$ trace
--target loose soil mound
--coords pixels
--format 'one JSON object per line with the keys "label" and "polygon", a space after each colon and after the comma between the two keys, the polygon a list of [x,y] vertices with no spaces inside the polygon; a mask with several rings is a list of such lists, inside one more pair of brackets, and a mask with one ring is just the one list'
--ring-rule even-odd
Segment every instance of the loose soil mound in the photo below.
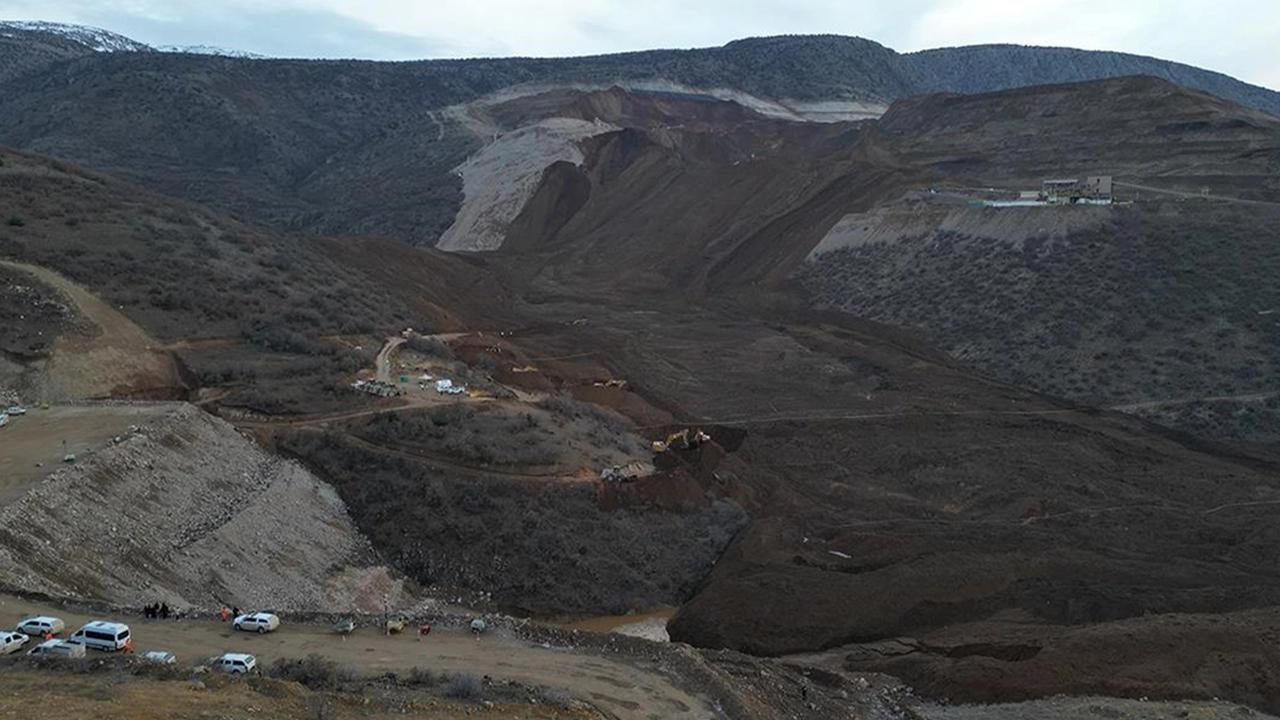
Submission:
{"label": "loose soil mound", "polygon": [[926,694],[967,702],[1005,702],[1060,695],[1093,695],[1161,699],[1226,699],[1273,713],[1280,713],[1280,609],[1274,607],[1246,612],[1211,615],[1158,615],[1081,627],[1039,625],[1019,618],[956,626],[915,639],[902,639],[844,649],[847,668],[892,673]]}

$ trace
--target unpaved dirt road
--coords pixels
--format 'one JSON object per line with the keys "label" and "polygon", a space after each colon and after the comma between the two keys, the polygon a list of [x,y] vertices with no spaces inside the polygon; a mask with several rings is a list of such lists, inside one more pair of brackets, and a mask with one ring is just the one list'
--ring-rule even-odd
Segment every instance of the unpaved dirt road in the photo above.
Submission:
{"label": "unpaved dirt road", "polygon": [[9,261],[0,261],[0,265],[33,275],[41,282],[61,292],[78,310],[81,316],[97,326],[99,332],[90,335],[70,334],[58,339],[43,374],[39,399],[50,401],[132,395],[164,393],[167,397],[183,385],[173,358],[141,328],[105,301],[62,276],[43,267]]}
{"label": "unpaved dirt road", "polygon": [[0,594],[0,626],[6,627],[27,615],[46,614],[64,618],[70,631],[91,619],[116,619],[131,625],[137,651],[160,649],[175,652],[184,666],[229,651],[250,653],[266,664],[280,657],[304,657],[313,653],[353,667],[362,674],[407,671],[414,667],[436,671],[468,673],[567,690],[616,718],[642,720],[720,718],[707,701],[676,686],[670,677],[649,663],[536,645],[497,630],[476,638],[464,630],[436,629],[423,641],[411,632],[388,637],[371,628],[361,628],[345,640],[324,626],[285,623],[278,632],[262,635],[235,632],[224,622],[199,620],[147,620],[137,617],[106,617],[66,611],[59,607]]}
{"label": "unpaved dirt road", "polygon": [[1163,194],[1185,198],[1205,199],[1252,205],[1273,206],[1280,206],[1280,203],[1260,200],[1254,200],[1195,192],[1182,191],[1146,185],[1120,182],[1114,182],[1115,187],[1120,187]]}
{"label": "unpaved dirt road", "polygon": [[375,375],[376,379],[381,382],[391,382],[390,358],[398,348],[406,343],[406,339],[402,337],[390,337],[379,352],[376,358],[375,365],[376,370]]}

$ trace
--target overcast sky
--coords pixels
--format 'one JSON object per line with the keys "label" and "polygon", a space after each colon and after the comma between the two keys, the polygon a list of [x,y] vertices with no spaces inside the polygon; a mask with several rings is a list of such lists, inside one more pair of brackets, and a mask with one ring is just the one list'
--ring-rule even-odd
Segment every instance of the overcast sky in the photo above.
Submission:
{"label": "overcast sky", "polygon": [[277,56],[394,59],[524,55],[547,56],[579,55],[641,49],[715,46],[740,37],[794,33],[832,33],[868,37],[900,51],[979,43],[1022,43],[1124,51],[1170,59],[1224,72],[1250,82],[1280,90],[1280,0],[1135,0],[1046,3],[1023,0],[898,0],[872,3],[859,0],[17,0],[0,0],[0,19],[61,21],[104,27],[151,44],[204,44]]}

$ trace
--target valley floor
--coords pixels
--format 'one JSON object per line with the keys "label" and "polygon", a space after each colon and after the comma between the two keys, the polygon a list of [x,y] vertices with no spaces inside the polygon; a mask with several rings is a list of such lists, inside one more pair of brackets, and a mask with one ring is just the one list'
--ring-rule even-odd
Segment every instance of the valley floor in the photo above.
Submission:
{"label": "valley floor", "polygon": [[[131,625],[139,652],[159,649],[176,653],[181,663],[190,664],[227,652],[246,652],[266,665],[278,658],[299,658],[314,654],[356,668],[362,676],[389,672],[406,673],[417,667],[435,672],[466,673],[567,690],[617,718],[710,718],[718,716],[707,700],[681,688],[676,680],[655,663],[616,658],[526,641],[509,632],[495,630],[477,638],[461,627],[436,627],[424,640],[411,632],[386,637],[374,628],[361,628],[345,639],[333,633],[328,626],[287,623],[276,633],[261,635],[234,631],[229,624],[214,620],[148,620],[130,616],[119,619]],[[0,616],[7,618],[43,614],[61,616],[71,628],[102,617],[10,596],[0,596]]]}

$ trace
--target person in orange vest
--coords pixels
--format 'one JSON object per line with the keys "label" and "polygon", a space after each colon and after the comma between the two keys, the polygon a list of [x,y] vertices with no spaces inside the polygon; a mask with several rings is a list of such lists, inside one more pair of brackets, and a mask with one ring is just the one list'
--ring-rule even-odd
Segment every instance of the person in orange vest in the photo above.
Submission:
{"label": "person in orange vest", "polygon": [[230,614],[230,610],[226,606],[222,606],[219,613],[220,617],[223,622],[227,622],[229,618]]}

